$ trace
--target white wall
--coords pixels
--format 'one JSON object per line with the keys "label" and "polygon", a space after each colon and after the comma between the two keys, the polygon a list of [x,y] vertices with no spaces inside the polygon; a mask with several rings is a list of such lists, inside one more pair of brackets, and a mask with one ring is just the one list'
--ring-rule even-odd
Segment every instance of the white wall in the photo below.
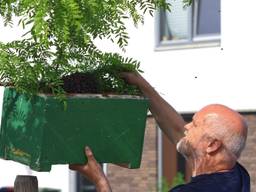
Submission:
{"label": "white wall", "polygon": [[[196,111],[205,105],[212,103],[221,103],[229,106],[235,109],[244,111],[251,110],[256,110],[256,92],[253,87],[256,81],[255,68],[255,61],[256,29],[254,23],[256,16],[254,9],[256,5],[256,1],[252,0],[248,0],[241,3],[237,3],[229,1],[222,1],[222,26],[221,47],[189,49],[184,50],[154,51],[154,18],[147,17],[144,26],[137,29],[131,27],[130,32],[131,38],[125,55],[134,57],[141,61],[142,68],[145,72],[144,75],[161,94],[165,98],[178,110],[184,112]],[[106,50],[110,50],[112,47],[106,44],[100,44]]]}
{"label": "white wall", "polygon": [[[196,111],[205,105],[212,103],[221,103],[238,110],[256,110],[256,92],[254,86],[256,79],[255,71],[256,57],[255,47],[256,43],[256,30],[254,22],[256,15],[255,9],[256,5],[256,0],[245,0],[241,3],[230,1],[222,1],[222,43],[221,47],[194,49],[165,51],[157,52],[154,51],[154,19],[149,16],[145,19],[145,26],[139,26],[138,30],[129,25],[130,36],[131,38],[125,55],[133,57],[141,61],[142,68],[145,72],[144,75],[161,94],[165,98],[178,110],[184,112]],[[40,173],[36,174],[42,187],[48,187],[61,188],[64,192],[68,190],[68,174],[67,167],[59,166],[54,166],[51,173]],[[0,160],[0,187],[4,185],[12,185],[15,178],[16,174],[30,174],[31,172],[22,165],[11,162]],[[17,37],[20,31],[3,29],[0,25],[0,41],[6,41]],[[104,50],[117,50],[117,48],[105,42],[98,42],[96,43]]]}
{"label": "white wall", "polygon": [[52,166],[52,168],[51,172],[35,172],[30,170],[27,166],[23,166],[22,164],[18,163],[12,161],[0,160],[0,188],[6,186],[4,187],[8,186],[10,187],[14,185],[14,180],[15,182],[16,175],[32,175],[37,176],[38,181],[40,189],[41,188],[47,188],[60,189],[64,192],[69,192],[69,174],[67,166],[63,165],[58,165]]}
{"label": "white wall", "polygon": [[194,49],[154,52],[154,19],[150,17],[146,19],[144,27],[140,27],[139,30],[132,30],[130,43],[127,51],[127,55],[133,56],[142,62],[142,66],[145,72],[144,76],[151,82],[162,95],[165,98],[179,111],[195,111],[208,104],[213,103],[221,103],[238,110],[256,110],[256,91],[254,87],[256,80],[255,69],[256,59],[255,55],[256,37],[256,29],[254,23],[256,16],[254,9],[256,6],[256,1],[252,0],[247,0],[240,3],[229,1],[222,1],[222,40],[221,47]]}

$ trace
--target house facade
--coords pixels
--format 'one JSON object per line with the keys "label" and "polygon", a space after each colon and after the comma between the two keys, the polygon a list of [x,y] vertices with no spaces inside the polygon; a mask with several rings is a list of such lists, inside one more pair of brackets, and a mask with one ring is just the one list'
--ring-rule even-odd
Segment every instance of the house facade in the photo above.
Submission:
{"label": "house facade", "polygon": [[[256,41],[256,28],[252,25],[256,14],[254,10],[256,2],[252,0],[248,0],[243,3],[232,3],[228,1],[214,0],[195,0],[193,6],[183,9],[180,1],[169,0],[173,7],[173,13],[157,12],[154,17],[146,16],[144,24],[135,28],[131,23],[127,23],[130,36],[129,45],[123,55],[134,58],[141,61],[141,67],[144,72],[143,75],[164,98],[189,122],[193,114],[207,104],[218,103],[226,105],[240,112],[248,122],[249,130],[247,145],[239,160],[247,169],[251,175],[252,191],[256,191],[256,154],[256,92],[253,87],[256,81],[255,68],[255,54],[254,48]],[[139,170],[129,170],[113,165],[102,165],[109,179],[114,191],[163,191],[163,180],[170,184],[178,172],[183,173],[188,182],[190,175],[189,168],[182,157],[176,152],[175,147],[167,140],[158,127],[153,117],[149,115],[146,128],[142,164]],[[87,191],[95,191],[95,189],[76,173],[69,171],[67,165],[55,165],[50,173],[37,173],[18,163],[0,160],[0,187],[13,185],[16,175],[28,174],[37,175],[40,187],[59,189],[64,192]],[[11,29],[2,29],[1,25],[0,40],[7,41],[20,35],[19,31]],[[100,40],[96,43],[103,51],[121,51],[109,42]]]}

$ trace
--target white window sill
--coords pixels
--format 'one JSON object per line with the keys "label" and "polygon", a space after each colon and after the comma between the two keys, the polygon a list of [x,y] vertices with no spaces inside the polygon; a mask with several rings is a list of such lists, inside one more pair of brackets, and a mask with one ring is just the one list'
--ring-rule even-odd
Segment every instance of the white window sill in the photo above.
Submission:
{"label": "white window sill", "polygon": [[221,43],[221,41],[219,40],[214,40],[212,41],[195,41],[191,42],[186,41],[184,42],[180,42],[176,41],[176,42],[167,41],[161,42],[155,47],[154,51],[167,51],[171,50],[188,49],[200,48],[213,47],[220,47]]}

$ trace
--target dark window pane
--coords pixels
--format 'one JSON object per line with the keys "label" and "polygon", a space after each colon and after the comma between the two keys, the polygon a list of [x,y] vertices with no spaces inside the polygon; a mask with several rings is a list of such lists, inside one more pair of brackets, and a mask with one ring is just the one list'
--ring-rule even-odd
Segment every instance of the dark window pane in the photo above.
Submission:
{"label": "dark window pane", "polygon": [[220,0],[201,0],[199,1],[198,12],[198,16],[197,31],[197,35],[212,34],[219,34],[220,32]]}

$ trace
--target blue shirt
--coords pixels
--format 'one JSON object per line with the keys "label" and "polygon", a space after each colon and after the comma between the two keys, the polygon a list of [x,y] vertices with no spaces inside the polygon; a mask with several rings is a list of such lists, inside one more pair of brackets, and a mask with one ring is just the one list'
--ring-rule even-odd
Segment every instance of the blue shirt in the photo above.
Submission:
{"label": "blue shirt", "polygon": [[229,171],[225,172],[220,172],[209,174],[204,174],[193,177],[189,183],[183,185],[179,185],[170,190],[169,192],[250,192],[250,177],[248,173],[245,168],[238,163],[236,163],[235,167]]}

